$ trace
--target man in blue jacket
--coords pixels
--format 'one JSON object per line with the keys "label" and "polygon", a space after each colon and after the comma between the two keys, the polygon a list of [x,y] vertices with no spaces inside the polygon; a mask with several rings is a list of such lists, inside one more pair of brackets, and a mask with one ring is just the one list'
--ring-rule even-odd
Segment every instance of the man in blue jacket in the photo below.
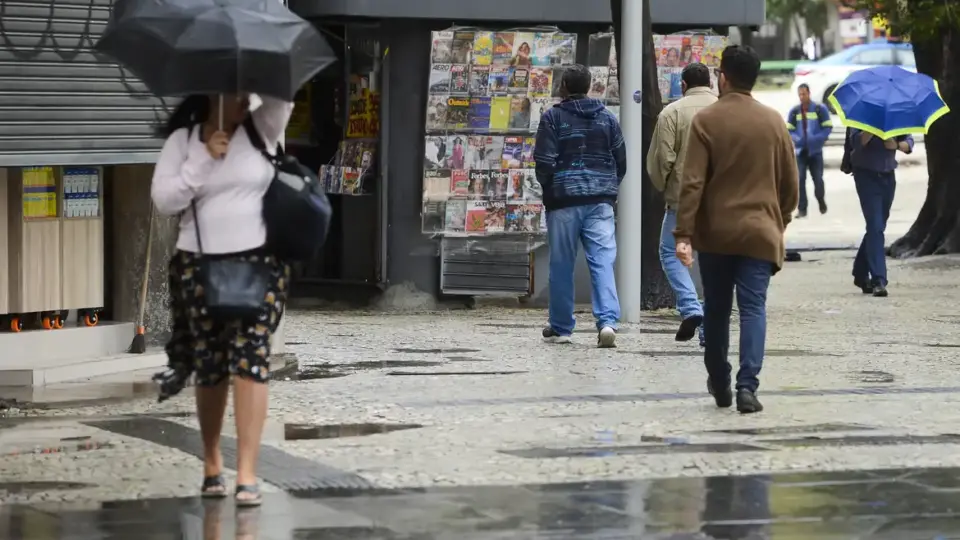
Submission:
{"label": "man in blue jacket", "polygon": [[579,242],[583,244],[591,277],[593,313],[596,319],[599,347],[614,347],[620,311],[614,272],[616,253],[614,206],[618,196],[619,186],[626,172],[626,148],[618,120],[599,100],[586,97],[592,81],[590,71],[581,64],[564,69],[560,90],[563,101],[544,113],[539,124],[535,148],[536,176],[543,189],[543,200],[546,211],[550,260],[549,275],[549,323],[542,333],[544,340],[551,343],[570,343],[574,325],[574,272]]}
{"label": "man in blue jacket", "polygon": [[805,184],[808,170],[812,179],[820,213],[825,214],[827,209],[823,179],[824,166],[823,150],[832,130],[832,123],[829,109],[825,105],[815,103],[811,100],[809,87],[802,83],[798,88],[800,104],[791,109],[786,120],[795,148],[799,173],[799,191],[800,195],[797,218],[807,217],[808,201]]}

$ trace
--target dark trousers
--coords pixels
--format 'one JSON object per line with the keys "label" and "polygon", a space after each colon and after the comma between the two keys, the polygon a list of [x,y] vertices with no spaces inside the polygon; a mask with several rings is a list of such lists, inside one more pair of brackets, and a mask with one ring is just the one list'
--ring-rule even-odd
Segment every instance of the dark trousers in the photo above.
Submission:
{"label": "dark trousers", "polygon": [[823,201],[825,197],[825,189],[823,180],[824,164],[823,153],[811,154],[802,153],[797,156],[797,163],[799,174],[799,200],[798,211],[802,213],[806,213],[808,208],[808,200],[806,188],[806,184],[807,172],[809,171],[814,187],[814,193],[817,201]]}
{"label": "dark trousers", "polygon": [[713,387],[719,390],[730,384],[731,366],[728,360],[730,320],[735,292],[740,318],[740,334],[739,347],[740,364],[735,388],[756,391],[759,386],[758,376],[762,368],[765,347],[767,291],[774,266],[769,262],[742,256],[722,255],[700,252],[699,261],[705,299],[704,332],[706,339],[704,362]]}
{"label": "dark trousers", "polygon": [[853,174],[863,216],[865,221],[866,231],[856,256],[853,267],[853,275],[856,281],[865,284],[874,284],[886,286],[887,280],[885,253],[885,229],[890,213],[896,190],[896,180],[894,171],[882,173],[861,169],[854,169]]}

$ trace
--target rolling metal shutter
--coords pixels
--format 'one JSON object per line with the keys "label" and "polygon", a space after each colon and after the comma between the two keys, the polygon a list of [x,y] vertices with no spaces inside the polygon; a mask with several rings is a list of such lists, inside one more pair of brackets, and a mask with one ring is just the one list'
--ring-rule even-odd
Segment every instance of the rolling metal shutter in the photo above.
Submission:
{"label": "rolling metal shutter", "polygon": [[166,108],[163,101],[152,96],[138,80],[92,50],[109,17],[112,0],[0,0],[0,166],[147,163],[154,161],[163,142],[153,137],[153,129],[159,119],[165,117]]}

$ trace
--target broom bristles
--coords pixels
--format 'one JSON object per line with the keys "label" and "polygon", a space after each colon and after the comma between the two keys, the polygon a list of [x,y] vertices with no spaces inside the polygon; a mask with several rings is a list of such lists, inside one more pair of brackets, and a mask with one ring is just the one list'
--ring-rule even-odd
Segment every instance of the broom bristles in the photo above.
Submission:
{"label": "broom bristles", "polygon": [[133,339],[131,344],[128,350],[128,353],[137,354],[141,354],[145,353],[146,349],[145,336],[145,328],[140,325],[137,329],[137,333]]}

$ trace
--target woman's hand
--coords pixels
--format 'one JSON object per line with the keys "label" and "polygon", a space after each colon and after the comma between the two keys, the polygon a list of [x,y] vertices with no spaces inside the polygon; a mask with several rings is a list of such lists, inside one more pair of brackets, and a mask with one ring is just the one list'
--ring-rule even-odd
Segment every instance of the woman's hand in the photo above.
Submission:
{"label": "woman's hand", "polygon": [[898,146],[898,144],[895,138],[891,138],[883,141],[884,147],[889,150],[896,150]]}
{"label": "woman's hand", "polygon": [[216,131],[211,136],[207,142],[206,145],[208,152],[214,159],[221,159],[226,155],[229,142],[229,137],[225,131]]}
{"label": "woman's hand", "polygon": [[906,154],[910,154],[912,151],[912,149],[910,145],[907,141],[900,141],[898,144],[898,149],[902,152]]}

